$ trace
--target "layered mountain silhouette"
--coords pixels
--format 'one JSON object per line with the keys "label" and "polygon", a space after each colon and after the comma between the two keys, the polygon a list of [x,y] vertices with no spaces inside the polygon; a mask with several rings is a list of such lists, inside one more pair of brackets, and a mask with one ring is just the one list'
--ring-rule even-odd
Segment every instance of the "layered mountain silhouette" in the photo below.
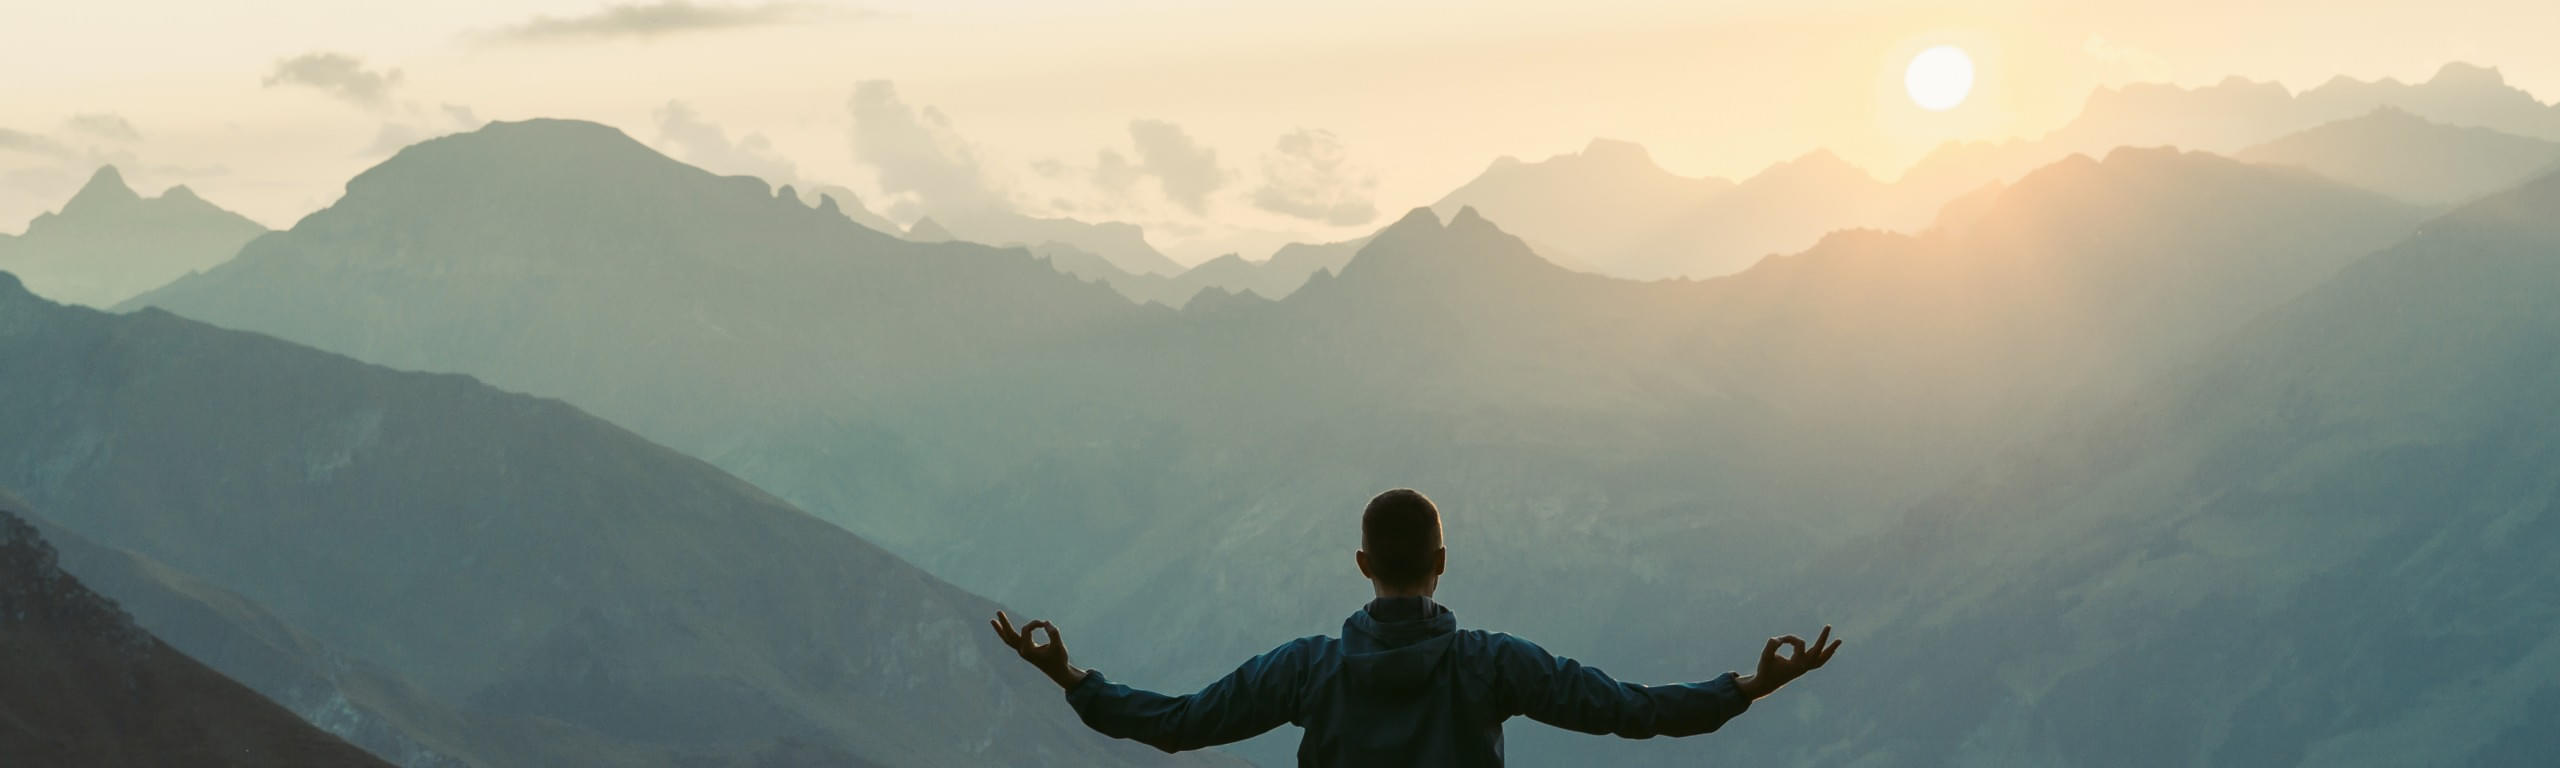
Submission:
{"label": "layered mountain silhouette", "polygon": [[2358,118],[2385,109],[2457,130],[2484,129],[2540,141],[2560,140],[2560,109],[2505,83],[2495,70],[2454,62],[2422,84],[2340,78],[2297,94],[2278,84],[2234,78],[2198,89],[2146,83],[2096,90],[2073,121],[2038,139],[1949,143],[1887,183],[1823,150],[1775,165],[1739,183],[1678,176],[1662,169],[1636,144],[1598,139],[1583,151],[1528,164],[1506,156],[1432,206],[1444,217],[1473,206],[1557,262],[1576,269],[1627,278],[1710,277],[1739,272],[1767,256],[1803,251],[1832,231],[1865,228],[1915,233],[1931,224],[1944,206],[1989,185],[2003,184],[2076,153],[2100,157],[2117,148],[2170,146],[2228,154],[2249,150],[2270,162],[2325,166],[2339,178],[2421,204],[2448,204],[2509,187],[2544,165],[2524,164],[2503,177],[2486,169],[2498,160],[2535,157],[2534,144],[2471,134],[2431,134],[2412,126]]}
{"label": "layered mountain silhouette", "polygon": [[2038,755],[2049,764],[2527,765],[2544,760],[2560,742],[2545,723],[2560,712],[2560,581],[2547,562],[2560,537],[2560,462],[2551,441],[2560,411],[2560,319],[2546,293],[2560,276],[2560,175],[2549,175],[2429,221],[2409,240],[2362,260],[2133,398],[1916,506],[1886,535],[1836,553],[1812,591],[1833,596],[1823,610],[1877,627],[1872,668],[1887,669],[1937,702],[1924,712],[1883,700],[1825,697],[1825,714],[1854,721],[1889,717],[1907,726],[1752,758],[1918,765],[1948,754]]}
{"label": "layered mountain silhouette", "polygon": [[248,241],[267,231],[262,225],[208,203],[184,186],[172,187],[156,198],[144,198],[129,187],[114,166],[102,166],[60,211],[38,215],[20,236],[0,235],[0,269],[15,273],[30,289],[53,300],[106,308],[194,271],[209,268],[231,258]]}
{"label": "layered mountain silhouette", "polygon": [[[1793,613],[1731,606],[1792,577],[1812,558],[1892,524],[1895,514],[1991,457],[2112,404],[2416,226],[2422,210],[2303,171],[2157,149],[2073,158],[1979,193],[1956,225],[1917,235],[1849,231],[1723,279],[1643,283],[1574,272],[1548,260],[1480,210],[1411,213],[1281,300],[1207,292],[1178,311],[1139,306],[1011,250],[897,241],[674,163],[598,125],[511,123],[416,146],[358,178],[340,203],[141,303],[403,367],[459,372],[581,405],[725,468],[972,588],[1071,622],[1080,660],[1166,689],[1204,683],[1280,638],[1329,630],[1363,595],[1340,551],[1357,545],[1349,513],[1380,486],[1423,486],[1453,511],[1450,601],[1472,623],[1518,631],[1631,679],[1702,678],[1695,628],[1627,624],[1614,616],[1726,615],[1739,657]],[[1623,745],[1523,730],[1512,741],[1519,760],[1663,764],[1697,759],[1761,737]]]}
{"label": "layered mountain silhouette", "polygon": [[2484,128],[2527,137],[2560,141],[2560,109],[2506,83],[2498,70],[2459,62],[2448,63],[2426,82],[2364,81],[2341,77],[2296,94],[2280,84],[2233,77],[2213,85],[2193,88],[2151,83],[2101,88],[2092,93],[2072,122],[2041,137],[2001,142],[1956,142],[1943,146],[1905,172],[1901,182],[1939,189],[1971,189],[1987,181],[2006,180],[2071,153],[2099,154],[2119,146],[2171,146],[2228,154],[2299,132],[2389,108],[2447,125]]}
{"label": "layered mountain silhouette", "polygon": [[169,646],[138,626],[115,604],[58,567],[55,549],[26,519],[26,504],[0,492],[0,752],[11,766],[103,768],[114,766],[372,766],[385,764]]}
{"label": "layered mountain silhouette", "polygon": [[1479,176],[1433,205],[1444,217],[1470,206],[1515,232],[1550,260],[1583,271],[1636,279],[1718,276],[1740,271],[1765,256],[1805,249],[1833,230],[1855,228],[1917,229],[1945,198],[1937,190],[1907,191],[1879,181],[1829,152],[1820,150],[1773,166],[1741,182],[1676,176],[1656,165],[1642,147],[1628,142],[1596,140],[1582,152],[1530,163],[1502,157]]}
{"label": "layered mountain silhouette", "polygon": [[[1008,664],[981,622],[995,606],[717,470],[557,402],[498,391],[466,377],[396,372],[254,334],[220,330],[154,310],[116,316],[47,302],[0,277],[0,401],[0,482],[24,489],[63,530],[185,575],[145,583],[136,595],[189,587],[208,606],[231,594],[248,603],[192,620],[171,609],[170,631],[241,634],[263,613],[284,626],[249,633],[266,646],[207,660],[281,666],[280,680],[312,668],[351,670],[320,683],[347,689],[343,708],[303,715],[329,727],[394,730],[443,758],[474,764],[790,765],[1078,765],[1164,762],[1160,753],[1093,735],[1057,704],[1055,687]],[[386,677],[400,688],[364,691]]]}
{"label": "layered mountain silhouette", "polygon": [[[1030,216],[1008,210],[986,209],[941,211],[933,229],[941,240],[959,240],[1005,247],[1025,247],[1055,242],[1098,256],[1123,272],[1138,275],[1175,275],[1185,268],[1148,244],[1140,227],[1122,222],[1087,222],[1070,218],[1049,218]],[[910,240],[923,237],[911,231]]]}
{"label": "layered mountain silhouette", "polygon": [[1289,295],[1318,272],[1337,273],[1368,239],[1364,238],[1325,244],[1288,243],[1276,251],[1270,259],[1252,262],[1232,253],[1197,264],[1173,275],[1132,274],[1095,255],[1061,243],[1046,243],[1029,250],[1058,270],[1085,280],[1102,282],[1133,301],[1180,308],[1205,291],[1233,294],[1249,293],[1262,298],[1277,299]]}
{"label": "layered mountain silhouette", "polygon": [[2482,127],[2460,127],[2433,122],[2395,108],[2383,108],[2359,117],[2334,122],[2242,150],[2235,156],[2246,161],[2295,166],[2410,202],[2433,205],[2453,205],[2513,188],[2527,180],[2560,168],[2560,142],[2518,136]]}
{"label": "layered mountain silhouette", "polygon": [[1681,177],[1659,167],[1640,144],[1597,138],[1577,154],[1560,155],[1532,163],[1507,156],[1497,159],[1483,173],[1431,205],[1443,217],[1454,216],[1461,208],[1474,207],[1533,245],[1550,261],[1614,275],[1631,267],[1627,253],[1641,239],[1672,221],[1697,215],[1736,185],[1725,179]]}

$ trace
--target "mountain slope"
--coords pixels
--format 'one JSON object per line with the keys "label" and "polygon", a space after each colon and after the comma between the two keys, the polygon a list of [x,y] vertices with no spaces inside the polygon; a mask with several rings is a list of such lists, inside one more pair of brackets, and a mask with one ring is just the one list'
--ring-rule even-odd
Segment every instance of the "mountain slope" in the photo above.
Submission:
{"label": "mountain slope", "polygon": [[214,668],[324,730],[386,760],[408,768],[597,762],[642,765],[669,759],[664,750],[635,749],[598,734],[553,720],[499,716],[438,700],[377,665],[348,656],[287,623],[248,598],[133,552],[100,545],[39,519],[30,520],[57,549],[62,567],[102,594],[113,595],[134,621],[178,650]]}
{"label": "mountain slope", "polygon": [[2357,118],[2333,122],[2246,149],[2234,156],[2245,161],[2297,166],[2374,191],[2418,204],[2440,205],[2460,203],[2510,188],[2560,164],[2560,143],[2507,134],[2486,128],[2445,126],[2396,109],[2384,108]]}
{"label": "mountain slope", "polygon": [[12,766],[362,766],[383,764],[362,751],[315,728],[256,693],[176,651],[138,627],[118,607],[57,567],[53,548],[22,517],[27,511],[22,503],[0,493],[0,751]]}
{"label": "mountain slope", "polygon": [[[2560,176],[2548,176],[2433,220],[2406,242],[2361,261],[2120,409],[2047,442],[1914,509],[1902,526],[1827,563],[1837,574],[1812,588],[1875,629],[1867,668],[1890,671],[1937,702],[1926,721],[1829,745],[1826,761],[1929,765],[1937,755],[2040,755],[2052,765],[2143,765],[2164,762],[2276,765],[2534,764],[2560,745],[2546,724],[2560,709],[2560,579],[2546,563],[2560,536],[2560,458],[2548,436],[2560,428],[2560,316],[2545,294],[2560,274]],[[1839,702],[1841,718],[1910,718],[1881,699]]]}
{"label": "mountain slope", "polygon": [[[248,599],[321,644],[383,670],[445,705],[499,718],[551,720],[598,736],[644,763],[752,764],[812,751],[832,762],[919,765],[1158,763],[1145,749],[1100,738],[1076,723],[1044,681],[1006,663],[980,621],[995,607],[724,474],[556,402],[506,394],[461,377],[394,372],[252,334],[218,330],[155,310],[115,316],[43,302],[0,280],[0,391],[0,481],[26,489],[62,527],[103,545],[131,551]],[[471,745],[502,766],[545,763],[503,742]]]}
{"label": "mountain slope", "polygon": [[39,215],[19,237],[0,236],[0,269],[18,274],[31,290],[58,301],[98,307],[110,306],[191,272],[210,268],[232,257],[248,241],[267,231],[263,226],[204,201],[184,186],[173,187],[156,198],[143,198],[130,189],[114,166],[102,166],[60,212]]}

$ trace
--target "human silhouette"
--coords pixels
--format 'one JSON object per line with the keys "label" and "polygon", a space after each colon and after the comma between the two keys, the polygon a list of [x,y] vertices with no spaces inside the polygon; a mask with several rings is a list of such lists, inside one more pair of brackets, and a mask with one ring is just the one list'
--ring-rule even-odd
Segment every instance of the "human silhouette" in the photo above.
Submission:
{"label": "human silhouette", "polygon": [[1001,639],[1065,690],[1067,700],[1089,727],[1112,737],[1132,739],[1171,753],[1240,741],[1290,722],[1306,729],[1297,755],[1301,766],[1493,766],[1502,764],[1502,722],[1516,715],[1580,732],[1643,738],[1711,733],[1755,701],[1829,661],[1841,645],[1826,626],[1810,646],[1794,634],[1769,639],[1753,674],[1726,673],[1704,682],[1653,686],[1627,684],[1512,635],[1458,629],[1452,613],[1431,599],[1447,563],[1439,512],[1430,499],[1408,488],[1375,496],[1362,515],[1362,544],[1354,559],[1377,597],[1345,621],[1341,637],[1315,636],[1291,641],[1246,662],[1234,672],[1191,695],[1171,696],[1135,689],[1071,664],[1061,634],[1049,621],[1030,621],[1017,629],[1001,610],[990,623]]}

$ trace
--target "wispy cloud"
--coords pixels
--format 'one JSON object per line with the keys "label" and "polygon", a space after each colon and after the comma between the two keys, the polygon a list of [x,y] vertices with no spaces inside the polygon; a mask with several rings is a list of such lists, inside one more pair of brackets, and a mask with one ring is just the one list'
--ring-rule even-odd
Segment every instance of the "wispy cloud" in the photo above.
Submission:
{"label": "wispy cloud", "polygon": [[1139,169],[1156,177],[1166,197],[1196,215],[1205,215],[1210,195],[1227,184],[1231,176],[1219,163],[1215,150],[1202,145],[1175,124],[1159,120],[1137,120],[1130,125],[1130,131],[1140,160]]}
{"label": "wispy cloud", "polygon": [[1263,210],[1335,226],[1363,225],[1375,219],[1378,212],[1373,199],[1377,181],[1374,175],[1351,167],[1341,142],[1331,131],[1302,129],[1281,136],[1271,153],[1262,158],[1263,182],[1252,194],[1253,203]]}
{"label": "wispy cloud", "polygon": [[852,148],[856,159],[874,170],[883,192],[907,198],[894,206],[901,215],[916,213],[911,206],[926,211],[1006,209],[1005,197],[982,166],[972,145],[964,139],[946,115],[931,107],[915,109],[901,99],[891,81],[873,80],[859,82],[847,106],[853,119]]}
{"label": "wispy cloud", "polygon": [[8,151],[57,158],[68,157],[74,154],[72,148],[60,141],[44,135],[4,128],[0,128],[0,151]]}
{"label": "wispy cloud", "polygon": [[525,22],[476,34],[485,43],[534,43],[618,39],[652,39],[664,36],[717,30],[789,24],[829,18],[870,18],[882,15],[874,11],[843,9],[802,2],[769,2],[749,5],[683,0],[660,0],[656,2],[611,4],[589,14],[561,17],[538,15]]}
{"label": "wispy cloud", "polygon": [[139,142],[143,136],[128,119],[116,113],[81,113],[68,119],[65,124],[74,131],[107,140],[126,143]]}
{"label": "wispy cloud", "polygon": [[279,61],[264,81],[266,87],[289,86],[311,87],[338,99],[369,108],[378,108],[387,104],[392,92],[401,83],[402,75],[398,69],[378,70],[366,69],[362,59],[349,54],[323,51],[309,53]]}
{"label": "wispy cloud", "polygon": [[723,127],[705,118],[690,105],[680,101],[670,101],[654,112],[659,143],[674,150],[673,154],[685,162],[717,173],[755,176],[771,184],[801,184],[796,164],[776,151],[764,134],[750,132],[733,140]]}

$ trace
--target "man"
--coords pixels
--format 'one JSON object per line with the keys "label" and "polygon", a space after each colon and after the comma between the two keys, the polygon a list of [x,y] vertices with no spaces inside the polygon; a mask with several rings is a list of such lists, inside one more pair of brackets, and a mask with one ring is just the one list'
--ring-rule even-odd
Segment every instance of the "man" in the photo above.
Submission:
{"label": "man", "polygon": [[[1376,496],[1364,511],[1357,566],[1374,584],[1376,599],[1346,620],[1341,638],[1318,636],[1295,640],[1248,661],[1231,674],[1194,694],[1175,697],[1131,688],[1070,664],[1059,630],[1047,621],[1031,621],[1017,630],[1002,611],[990,622],[1000,639],[1065,689],[1067,699],[1087,725],[1108,736],[1133,739],[1172,753],[1240,741],[1289,722],[1306,729],[1298,754],[1301,766],[1488,766],[1501,764],[1501,723],[1516,714],[1575,731],[1628,737],[1683,736],[1712,732],[1756,700],[1829,661],[1840,645],[1826,625],[1810,647],[1794,634],[1769,639],[1753,675],[1725,674],[1702,683],[1655,686],[1626,684],[1511,635],[1457,629],[1452,613],[1430,600],[1447,562],[1438,510],[1422,493],[1400,488]],[[1033,639],[1045,629],[1048,642]]]}

